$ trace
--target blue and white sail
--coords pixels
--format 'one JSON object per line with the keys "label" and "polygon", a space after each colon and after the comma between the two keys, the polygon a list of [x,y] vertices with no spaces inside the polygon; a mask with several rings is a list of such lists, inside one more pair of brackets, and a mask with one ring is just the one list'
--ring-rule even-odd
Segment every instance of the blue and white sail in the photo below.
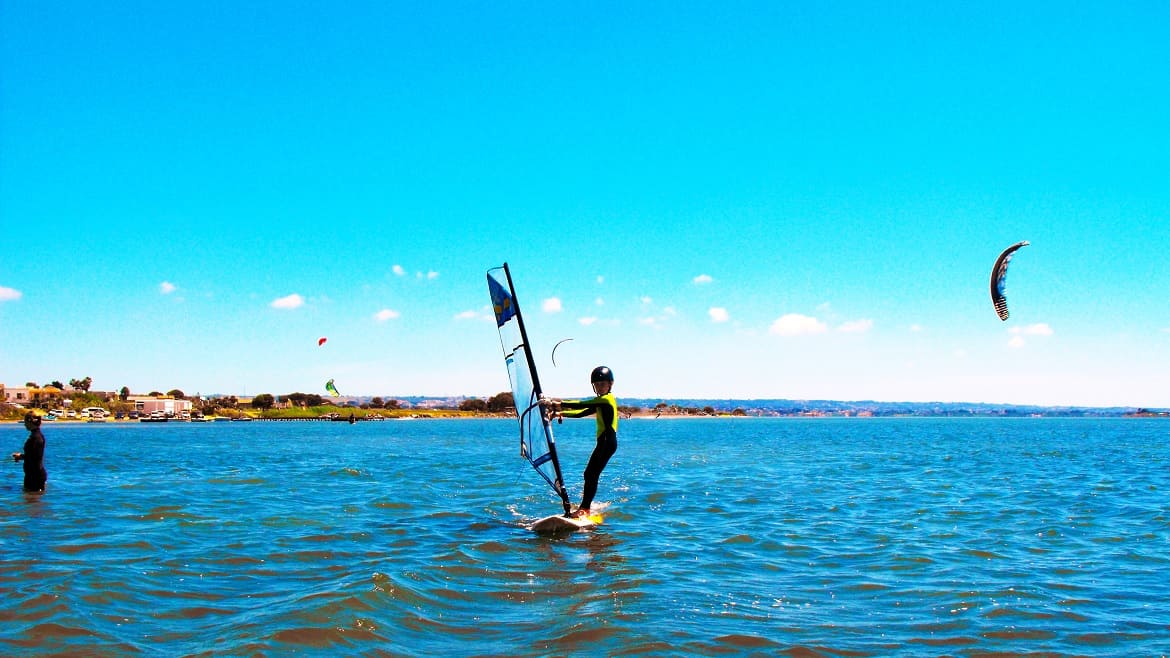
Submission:
{"label": "blue and white sail", "polygon": [[571,506],[563,482],[551,425],[546,414],[538,404],[542,393],[530,346],[508,267],[506,263],[502,267],[490,269],[487,273],[488,286],[511,386],[519,426],[521,454],[561,498],[565,513],[569,513]]}

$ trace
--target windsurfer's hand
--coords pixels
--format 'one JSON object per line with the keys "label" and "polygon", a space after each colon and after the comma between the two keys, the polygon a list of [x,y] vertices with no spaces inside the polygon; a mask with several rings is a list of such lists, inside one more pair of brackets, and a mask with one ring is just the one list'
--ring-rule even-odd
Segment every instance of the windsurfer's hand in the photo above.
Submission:
{"label": "windsurfer's hand", "polygon": [[13,458],[17,463],[23,459],[23,454],[18,452],[16,452],[11,454]]}

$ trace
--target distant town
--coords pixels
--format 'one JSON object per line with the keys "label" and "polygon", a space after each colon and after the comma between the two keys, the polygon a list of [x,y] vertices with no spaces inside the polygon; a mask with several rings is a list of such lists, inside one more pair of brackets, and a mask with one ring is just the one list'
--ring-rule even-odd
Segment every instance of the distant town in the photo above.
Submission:
{"label": "distant town", "polygon": [[[90,390],[91,378],[63,382],[54,381],[41,385],[30,381],[21,386],[0,384],[0,420],[19,420],[29,408],[49,420],[83,420],[94,422],[109,420],[255,420],[373,420],[409,417],[509,416],[515,413],[511,392],[503,392],[489,397],[463,396],[327,396],[303,393],[244,395],[188,395],[179,389],[133,393],[126,386],[117,391]],[[1135,407],[1066,407],[950,402],[901,402],[765,399],[677,399],[621,398],[619,410],[624,417],[917,417],[1170,417],[1170,410]]]}

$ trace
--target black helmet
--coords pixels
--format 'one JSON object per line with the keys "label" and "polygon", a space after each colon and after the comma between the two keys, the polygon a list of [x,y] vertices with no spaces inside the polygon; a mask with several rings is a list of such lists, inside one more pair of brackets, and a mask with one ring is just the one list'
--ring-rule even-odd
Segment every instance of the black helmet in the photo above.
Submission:
{"label": "black helmet", "polygon": [[614,382],[614,376],[611,370],[605,366],[598,366],[591,372],[591,383],[594,383],[603,381]]}

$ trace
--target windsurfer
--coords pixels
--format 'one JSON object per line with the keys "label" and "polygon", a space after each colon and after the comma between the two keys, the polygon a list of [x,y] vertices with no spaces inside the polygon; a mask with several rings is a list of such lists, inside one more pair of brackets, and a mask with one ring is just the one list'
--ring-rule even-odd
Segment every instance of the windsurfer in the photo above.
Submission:
{"label": "windsurfer", "polygon": [[612,391],[614,379],[612,371],[607,366],[599,366],[591,372],[591,383],[596,397],[584,400],[564,400],[552,398],[541,399],[541,405],[552,412],[555,416],[575,418],[595,415],[597,426],[596,445],[585,469],[583,491],[580,505],[573,515],[579,517],[588,515],[593,499],[596,494],[600,476],[606,465],[617,449],[618,406]]}

